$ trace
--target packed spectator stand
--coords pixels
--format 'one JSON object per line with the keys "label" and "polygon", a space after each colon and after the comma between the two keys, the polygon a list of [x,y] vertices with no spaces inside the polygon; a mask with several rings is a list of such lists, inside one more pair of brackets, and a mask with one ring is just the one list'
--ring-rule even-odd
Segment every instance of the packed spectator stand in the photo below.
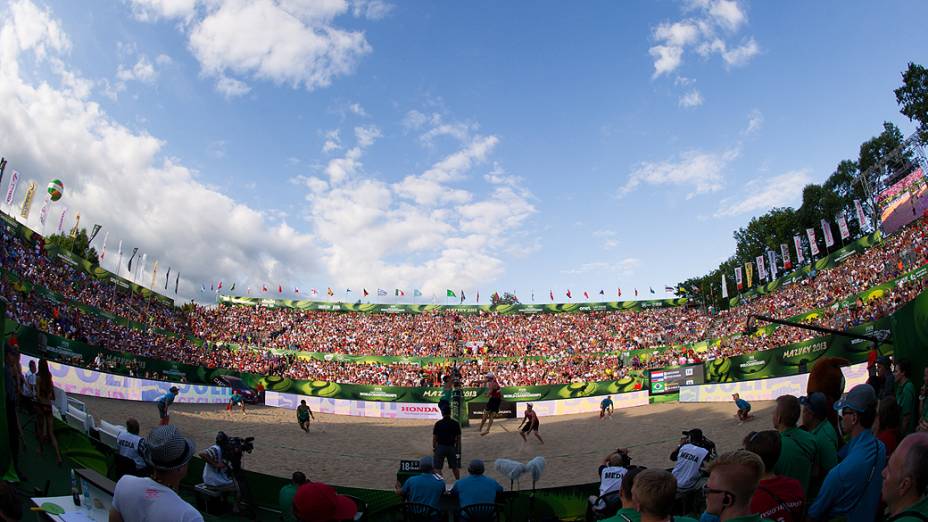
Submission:
{"label": "packed spectator stand", "polygon": [[[841,329],[886,316],[924,290],[924,279],[902,282],[879,298],[843,306],[832,306],[846,297],[891,280],[928,260],[925,220],[919,221],[833,267],[722,312],[690,306],[628,311],[525,315],[433,313],[411,314],[340,313],[243,306],[197,306],[186,310],[126,292],[56,259],[47,258],[41,249],[4,230],[3,267],[23,279],[62,295],[64,301],[16,286],[8,277],[0,278],[0,291],[9,304],[7,315],[21,324],[113,351],[115,357],[94,360],[96,368],[113,368],[120,365],[138,375],[157,378],[115,354],[123,352],[203,366],[297,378],[364,384],[411,386],[437,385],[444,366],[408,363],[366,364],[300,358],[299,351],[362,355],[467,357],[461,368],[466,385],[478,384],[486,371],[494,371],[506,385],[528,385],[617,379],[631,370],[699,362],[708,359],[773,348],[810,338],[809,332],[784,327],[762,336],[738,336],[750,314],[766,314],[784,318],[815,309],[823,310],[811,323]],[[159,327],[160,331],[137,329],[79,309],[72,302],[82,303],[129,321]],[[717,338],[722,340],[699,354],[685,344]],[[641,358],[642,349],[652,350]]]}

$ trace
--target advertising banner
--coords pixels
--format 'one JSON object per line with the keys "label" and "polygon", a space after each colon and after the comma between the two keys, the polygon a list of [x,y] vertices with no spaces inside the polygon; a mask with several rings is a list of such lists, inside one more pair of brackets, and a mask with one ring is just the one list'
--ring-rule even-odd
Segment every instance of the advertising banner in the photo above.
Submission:
{"label": "advertising banner", "polygon": [[812,256],[819,255],[820,252],[816,240],[816,236],[814,228],[807,228],[806,233],[809,241],[810,249]]}
{"label": "advertising banner", "polygon": [[[748,401],[772,401],[782,395],[802,396],[807,394],[807,385],[809,374],[805,373],[783,377],[778,377],[749,381],[709,384],[693,386],[685,386],[680,389],[679,398],[680,402],[731,402],[733,393],[739,393],[742,398]],[[845,379],[845,391],[854,386],[866,382],[868,375],[865,362],[842,368]]]}
{"label": "advertising banner", "polygon": [[682,386],[700,385],[704,383],[704,365],[702,363],[692,365],[669,367],[651,370],[649,371],[650,391],[650,395],[660,395],[678,392]]}
{"label": "advertising banner", "polygon": [[804,264],[805,262],[804,254],[802,246],[801,238],[798,234],[793,237],[795,252],[796,250],[797,264],[800,266]]}
{"label": "advertising banner", "polygon": [[[500,419],[513,419],[518,417],[516,407],[517,403],[513,402],[504,401],[500,404],[500,408],[496,418]],[[482,418],[485,411],[486,402],[470,402],[467,404],[468,418],[472,420],[478,420]]]}
{"label": "advertising banner", "polygon": [[219,303],[226,305],[259,306],[270,308],[282,307],[308,311],[372,313],[409,313],[414,314],[449,311],[461,314],[495,313],[502,314],[524,314],[582,312],[637,311],[655,308],[664,308],[682,306],[687,302],[687,298],[678,298],[655,300],[552,304],[452,305],[426,304],[394,304],[348,303],[301,300],[268,299],[262,298],[219,295]]}

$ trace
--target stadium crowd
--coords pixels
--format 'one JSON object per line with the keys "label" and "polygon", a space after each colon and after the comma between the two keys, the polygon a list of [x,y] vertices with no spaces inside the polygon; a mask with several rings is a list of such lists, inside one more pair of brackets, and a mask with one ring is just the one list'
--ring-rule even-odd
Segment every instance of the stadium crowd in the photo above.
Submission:
{"label": "stadium crowd", "polygon": [[[115,355],[82,362],[97,368],[127,370],[143,377],[162,377],[116,354],[127,353],[203,366],[293,378],[382,385],[437,385],[445,364],[365,363],[319,360],[297,356],[300,351],[358,355],[469,357],[471,361],[461,365],[465,385],[479,384],[487,371],[494,371],[507,386],[619,379],[631,370],[690,363],[780,346],[810,338],[808,331],[781,327],[766,335],[742,336],[748,316],[757,313],[788,317],[818,308],[819,312],[806,322],[840,329],[887,316],[924,289],[926,279],[901,281],[875,298],[837,305],[843,298],[895,278],[928,260],[925,220],[920,220],[863,252],[847,257],[840,264],[719,313],[693,306],[626,311],[524,315],[435,313],[423,314],[385,314],[310,312],[292,309],[239,306],[196,306],[183,309],[138,296],[95,278],[61,260],[46,257],[40,246],[31,245],[4,229],[2,259],[3,267],[33,284],[51,290],[62,297],[31,289],[9,277],[0,278],[0,293],[9,304],[7,315],[21,324],[113,351]],[[684,344],[713,338],[722,338],[699,353]],[[148,328],[134,328],[130,321]]]}

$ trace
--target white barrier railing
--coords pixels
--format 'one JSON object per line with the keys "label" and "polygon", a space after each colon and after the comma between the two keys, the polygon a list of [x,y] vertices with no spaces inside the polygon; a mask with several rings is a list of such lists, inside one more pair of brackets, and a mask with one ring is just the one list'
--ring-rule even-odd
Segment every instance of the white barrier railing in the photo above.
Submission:
{"label": "white barrier railing", "polygon": [[[732,401],[732,394],[739,393],[744,400],[751,401],[766,401],[773,400],[782,395],[802,396],[806,394],[809,373],[791,376],[726,383],[689,386],[680,387],[680,402],[721,402]],[[842,368],[846,383],[845,390],[849,390],[853,386],[866,382],[868,376],[866,362]]]}

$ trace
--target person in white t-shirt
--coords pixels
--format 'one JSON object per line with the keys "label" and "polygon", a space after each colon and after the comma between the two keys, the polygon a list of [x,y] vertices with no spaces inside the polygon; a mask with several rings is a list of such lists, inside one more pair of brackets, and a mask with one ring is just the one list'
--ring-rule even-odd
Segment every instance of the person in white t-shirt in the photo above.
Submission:
{"label": "person in white t-shirt", "polygon": [[144,439],[139,434],[140,429],[139,422],[133,418],[129,418],[126,422],[127,431],[121,431],[117,438],[117,449],[119,455],[132,462],[135,470],[126,469],[125,471],[137,476],[143,476],[148,475],[147,465],[141,454],[141,446],[144,445]]}
{"label": "person in white t-shirt", "polygon": [[29,365],[29,371],[23,374],[22,395],[23,398],[31,402],[35,399],[37,368],[34,360],[30,360]]}
{"label": "person in white t-shirt", "polygon": [[676,462],[672,472],[677,481],[678,492],[685,492],[700,488],[705,481],[706,477],[702,469],[704,463],[714,457],[714,444],[703,436],[702,431],[698,428],[683,432],[684,436],[681,441],[681,445],[671,454],[670,459]]}
{"label": "person in white t-shirt", "polygon": [[152,477],[123,476],[116,484],[109,518],[109,522],[140,522],[157,521],[186,522],[203,522],[203,517],[195,508],[183,500],[177,493],[181,481],[187,473],[188,463],[196,450],[193,441],[183,436],[174,424],[154,428],[149,434],[142,446],[143,459],[154,469]]}
{"label": "person in white t-shirt", "polygon": [[211,489],[218,491],[234,491],[236,496],[233,512],[238,513],[240,506],[240,499],[241,493],[232,469],[223,457],[223,451],[222,447],[226,445],[228,437],[225,433],[219,432],[216,439],[216,443],[197,455],[206,462],[203,469],[203,482]]}
{"label": "person in white t-shirt", "polygon": [[619,493],[623,479],[627,472],[631,462],[627,449],[620,448],[606,457],[598,470],[600,479],[599,497],[590,496],[589,501],[593,511],[602,514],[611,515],[612,508],[618,508],[621,504]]}

